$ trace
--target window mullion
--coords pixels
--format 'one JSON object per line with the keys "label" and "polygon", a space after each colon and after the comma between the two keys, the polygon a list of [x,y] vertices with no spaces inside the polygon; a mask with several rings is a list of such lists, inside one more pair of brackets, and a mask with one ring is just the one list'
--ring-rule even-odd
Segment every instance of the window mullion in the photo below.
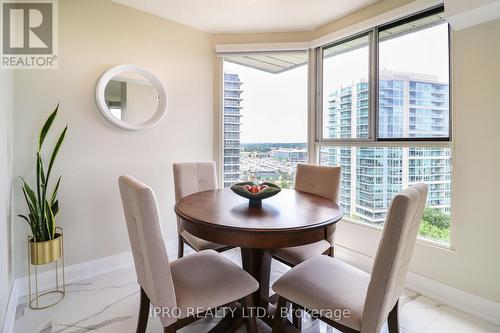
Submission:
{"label": "window mullion", "polygon": [[378,130],[377,132],[378,124],[378,31],[376,27],[370,33],[370,57],[369,61],[370,73],[370,106],[369,110],[370,114],[369,119],[369,138],[373,141],[378,141]]}
{"label": "window mullion", "polygon": [[323,47],[318,47],[316,50],[316,83],[315,100],[316,122],[316,141],[319,141],[323,136],[323,75]]}
{"label": "window mullion", "polygon": [[308,113],[307,136],[307,143],[306,147],[308,155],[308,163],[312,164],[316,164],[318,163],[316,147],[315,143],[317,140],[318,131],[317,133],[318,125],[317,100],[318,98],[317,93],[318,89],[316,80],[318,71],[317,69],[319,61],[318,60],[317,53],[319,52],[317,48],[308,50]]}

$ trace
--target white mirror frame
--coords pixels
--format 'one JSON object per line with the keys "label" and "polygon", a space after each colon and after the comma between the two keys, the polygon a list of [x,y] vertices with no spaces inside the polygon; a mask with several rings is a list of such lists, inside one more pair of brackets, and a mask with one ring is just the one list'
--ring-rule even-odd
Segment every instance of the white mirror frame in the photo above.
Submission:
{"label": "white mirror frame", "polygon": [[[98,82],[96,88],[96,101],[100,111],[105,118],[114,125],[120,128],[128,130],[141,130],[152,127],[160,121],[166,113],[167,105],[167,94],[165,86],[159,78],[152,72],[140,66],[129,64],[115,66],[103,73]],[[105,89],[110,80],[112,80],[117,75],[130,72],[142,75],[148,80],[156,90],[158,94],[159,102],[157,109],[152,117],[141,123],[137,124],[132,124],[117,118],[112,114],[106,103],[105,96]]]}

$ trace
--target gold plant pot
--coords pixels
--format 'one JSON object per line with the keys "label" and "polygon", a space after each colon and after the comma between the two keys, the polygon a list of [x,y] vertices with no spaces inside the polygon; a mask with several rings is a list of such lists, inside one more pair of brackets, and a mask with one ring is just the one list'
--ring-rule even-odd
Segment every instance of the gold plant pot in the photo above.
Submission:
{"label": "gold plant pot", "polygon": [[[27,262],[28,266],[28,285],[29,307],[36,310],[50,307],[60,302],[65,296],[65,284],[64,261],[64,243],[63,229],[60,227],[56,227],[55,238],[51,240],[42,242],[38,242],[32,237],[28,236],[28,258]],[[52,263],[55,265],[55,270],[53,270],[55,281],[55,288],[47,289],[40,293],[38,279],[39,281],[38,270],[39,266]],[[34,296],[32,293],[32,268],[34,268],[34,292]],[[58,295],[55,301],[48,295]],[[44,273],[50,274],[51,270]],[[62,265],[58,265],[59,261]],[[62,281],[60,278],[62,275]]]}
{"label": "gold plant pot", "polygon": [[61,258],[62,250],[62,236],[60,233],[56,233],[54,239],[46,241],[40,242],[36,242],[33,237],[30,240],[30,257],[32,265],[42,265],[46,264],[51,263]]}

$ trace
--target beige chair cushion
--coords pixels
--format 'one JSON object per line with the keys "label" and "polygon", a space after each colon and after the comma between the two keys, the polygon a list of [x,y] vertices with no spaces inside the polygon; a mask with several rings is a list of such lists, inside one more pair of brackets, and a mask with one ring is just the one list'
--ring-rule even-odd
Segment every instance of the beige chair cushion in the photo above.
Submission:
{"label": "beige chair cushion", "polygon": [[320,255],[329,249],[330,249],[331,245],[327,240],[322,240],[314,243],[301,246],[292,247],[284,248],[277,249],[273,251],[273,255],[277,257],[294,266],[314,256]]}
{"label": "beige chair cushion", "polygon": [[[370,278],[369,274],[352,266],[330,257],[322,255],[314,257],[293,268],[283,275],[271,288],[278,294],[293,302],[303,306],[311,310],[321,310],[342,311],[346,309],[350,309],[350,314],[349,318],[342,318],[337,322],[354,329],[359,330],[361,326],[361,320],[363,307]],[[328,311],[323,311],[325,317],[328,317]]]}
{"label": "beige chair cushion", "polygon": [[216,250],[220,249],[226,246],[227,245],[223,245],[216,243],[211,242],[200,238],[193,235],[184,229],[180,234],[188,243],[194,250],[198,251],[209,250],[209,249]]}
{"label": "beige chair cushion", "polygon": [[210,308],[221,306],[240,299],[256,291],[259,285],[257,281],[250,275],[244,271],[231,260],[212,250],[208,250],[192,254],[172,262],[171,267],[172,277],[176,294],[177,304],[181,311],[181,318],[186,316],[188,307],[200,308],[200,312]]}

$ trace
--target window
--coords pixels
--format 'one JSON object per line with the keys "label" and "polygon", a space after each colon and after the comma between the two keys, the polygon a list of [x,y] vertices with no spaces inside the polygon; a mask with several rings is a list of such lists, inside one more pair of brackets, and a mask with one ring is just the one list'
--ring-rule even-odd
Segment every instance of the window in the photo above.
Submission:
{"label": "window", "polygon": [[424,182],[429,188],[427,204],[420,229],[420,236],[443,242],[450,242],[451,158],[450,154],[449,63],[448,26],[443,19],[443,8],[440,7],[404,20],[386,25],[318,49],[320,53],[317,75],[321,77],[319,117],[322,123],[318,128],[319,163],[325,165],[337,165],[342,166],[340,200],[347,219],[379,226],[383,224],[390,201],[398,192],[415,183]]}
{"label": "window", "polygon": [[229,55],[224,57],[223,68],[224,73],[223,146],[223,172],[224,186],[228,187],[240,181],[273,182],[284,188],[292,188],[294,183],[296,164],[300,162],[305,163],[308,157],[306,146],[307,138],[307,51],[296,51],[298,52],[252,53],[244,55]]}
{"label": "window", "polygon": [[360,37],[338,44],[323,49],[323,124],[322,137],[339,139],[344,138],[368,138],[369,113],[369,37],[367,34]]}
{"label": "window", "polygon": [[320,148],[320,163],[326,165],[341,166],[341,178],[340,201],[346,218],[356,221],[377,225],[382,225],[391,199],[400,191],[415,183],[424,182],[429,186],[429,190],[426,209],[421,226],[420,235],[442,241],[449,241],[451,183],[450,174],[450,148],[372,147],[333,147],[329,146]]}
{"label": "window", "polygon": [[449,91],[449,53],[448,24],[444,21],[443,6],[404,19],[368,30],[314,50],[317,71],[309,79],[313,79],[316,90],[308,96],[314,96],[318,121],[314,144],[307,145],[308,118],[307,87],[307,52],[297,51],[238,54],[224,55],[224,102],[222,122],[223,136],[223,171],[224,187],[240,181],[271,181],[285,188],[293,187],[296,163],[311,161],[324,165],[337,165],[342,166],[340,198],[347,219],[376,226],[382,226],[391,200],[401,190],[421,181],[428,185],[429,192],[419,236],[445,243],[450,242],[451,184],[451,137]]}
{"label": "window", "polygon": [[449,65],[448,24],[440,19],[440,13],[429,16],[424,16],[405,23],[392,24],[380,29],[378,33],[379,63],[379,90],[378,135],[379,139],[400,138],[449,138]]}

